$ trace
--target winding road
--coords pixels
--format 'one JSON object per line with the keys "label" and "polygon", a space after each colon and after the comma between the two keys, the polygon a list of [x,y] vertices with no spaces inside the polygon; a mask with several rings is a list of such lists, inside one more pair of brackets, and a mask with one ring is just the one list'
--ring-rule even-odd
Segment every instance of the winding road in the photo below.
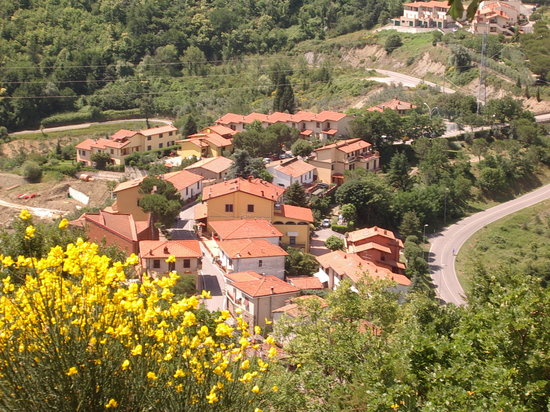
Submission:
{"label": "winding road", "polygon": [[[128,119],[116,120],[100,122],[95,122],[85,123],[63,126],[46,128],[35,130],[29,130],[21,131],[10,133],[10,135],[16,135],[32,133],[39,133],[41,132],[46,133],[71,130],[88,128],[94,125],[116,124],[119,123],[131,122],[142,121],[144,122],[148,119],[142,118],[137,118],[133,119]],[[149,121],[152,122],[156,122],[166,124],[172,124],[172,121],[164,119],[150,118]]]}
{"label": "winding road", "polygon": [[464,291],[457,278],[455,267],[456,255],[465,242],[475,233],[487,225],[515,212],[550,198],[550,185],[546,185],[534,191],[517,198],[463,219],[438,233],[430,236],[430,270],[436,289],[437,297],[446,302],[461,305],[465,304]]}

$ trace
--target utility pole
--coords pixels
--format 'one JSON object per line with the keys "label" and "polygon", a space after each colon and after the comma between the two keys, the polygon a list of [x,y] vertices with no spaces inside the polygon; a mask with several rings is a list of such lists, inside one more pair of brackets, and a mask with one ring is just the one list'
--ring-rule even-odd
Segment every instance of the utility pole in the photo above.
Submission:
{"label": "utility pole", "polygon": [[447,209],[447,198],[449,191],[449,189],[447,188],[445,188],[444,203],[444,225],[446,225]]}
{"label": "utility pole", "polygon": [[487,33],[482,34],[482,40],[481,57],[479,67],[479,79],[478,90],[477,105],[477,109],[476,113],[479,114],[481,106],[486,103],[486,95],[485,74],[486,60],[487,38]]}

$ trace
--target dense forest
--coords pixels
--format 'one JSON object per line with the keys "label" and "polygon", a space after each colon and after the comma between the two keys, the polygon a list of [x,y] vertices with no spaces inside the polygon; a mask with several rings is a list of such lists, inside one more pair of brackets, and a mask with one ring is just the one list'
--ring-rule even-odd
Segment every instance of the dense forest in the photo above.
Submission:
{"label": "dense forest", "polygon": [[54,113],[79,110],[93,117],[97,110],[141,108],[146,112],[156,95],[167,95],[170,101],[154,108],[156,112],[171,114],[183,103],[175,100],[169,89],[178,89],[178,85],[166,86],[167,78],[202,76],[207,74],[210,66],[252,54],[264,54],[289,50],[298,42],[308,39],[321,39],[362,29],[368,29],[401,12],[401,0],[378,1],[374,0],[333,1],[325,0],[226,1],[160,0],[144,1],[118,0],[0,0],[1,33],[0,52],[0,125],[13,129],[28,126],[38,126],[42,118]]}

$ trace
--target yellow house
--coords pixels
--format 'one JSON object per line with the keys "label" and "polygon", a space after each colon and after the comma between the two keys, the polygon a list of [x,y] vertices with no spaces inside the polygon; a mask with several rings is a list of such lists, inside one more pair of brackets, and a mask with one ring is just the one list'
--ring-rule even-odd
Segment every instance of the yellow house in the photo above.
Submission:
{"label": "yellow house", "polygon": [[[167,241],[159,240],[145,240],[139,242],[140,254],[142,267],[149,275],[159,275],[174,271],[181,274],[191,274],[196,275],[201,268],[201,262],[202,254],[198,240],[171,240]],[[169,259],[172,255],[173,259]]]}
{"label": "yellow house", "polygon": [[177,154],[183,158],[188,158],[194,156],[199,158],[204,157],[216,157],[226,155],[233,152],[232,137],[236,132],[224,126],[219,125],[215,125],[206,128],[195,134],[190,135],[185,139],[176,141],[180,145],[180,149]]}
{"label": "yellow house", "polygon": [[280,240],[282,244],[299,248],[309,251],[310,225],[313,221],[311,209],[281,204],[282,196],[286,189],[257,178],[251,178],[245,179],[237,178],[210,186],[204,188],[202,197],[203,203],[196,206],[195,211],[195,218],[209,234],[213,231],[209,222],[213,221],[243,219],[265,219],[272,223],[283,235]]}
{"label": "yellow house", "polygon": [[318,175],[318,179],[323,182],[329,184],[333,183],[342,184],[344,180],[344,172],[353,170],[357,168],[373,171],[379,170],[380,166],[380,157],[378,152],[372,150],[372,145],[358,138],[354,138],[340,141],[315,149],[315,158],[308,162],[317,168]]}

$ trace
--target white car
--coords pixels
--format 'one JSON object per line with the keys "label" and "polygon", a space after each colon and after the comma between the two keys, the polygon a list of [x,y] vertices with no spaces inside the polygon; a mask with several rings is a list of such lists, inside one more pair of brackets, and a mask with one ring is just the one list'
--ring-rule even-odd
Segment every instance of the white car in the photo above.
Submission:
{"label": "white car", "polygon": [[331,227],[331,223],[330,219],[323,219],[322,223],[322,227],[324,228],[328,228]]}

